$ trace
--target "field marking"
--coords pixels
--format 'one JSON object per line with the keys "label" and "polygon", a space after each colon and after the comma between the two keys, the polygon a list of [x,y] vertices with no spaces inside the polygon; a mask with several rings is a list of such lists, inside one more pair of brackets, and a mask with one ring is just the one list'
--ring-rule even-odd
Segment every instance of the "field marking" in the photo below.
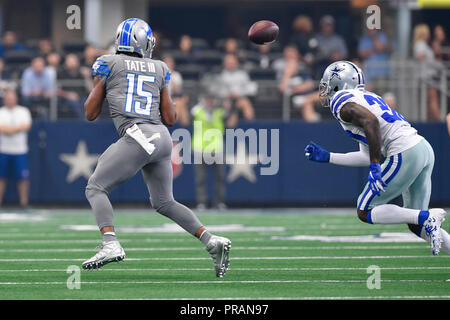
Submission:
{"label": "field marking", "polygon": [[[366,272],[367,268],[361,267],[330,267],[296,268],[276,268],[278,267],[270,268],[231,268],[228,270],[237,271],[359,271],[361,270]],[[127,272],[152,271],[210,271],[214,268],[129,268],[115,269],[103,268],[98,271]],[[421,266],[419,267],[382,267],[381,270],[450,270],[450,267],[430,266],[429,267]],[[1,270],[0,268],[0,273],[29,272],[66,272],[66,269],[7,269]]]}
{"label": "field marking", "polygon": [[[230,284],[234,283],[243,284],[257,284],[280,283],[366,283],[367,279],[359,280],[336,280],[332,279],[312,280],[308,280],[303,280],[228,280],[230,281],[222,280],[209,280],[197,281],[193,280],[189,281],[81,281],[80,285],[115,284]],[[66,281],[43,281],[39,282],[0,282],[0,285],[57,285],[67,285]],[[384,279],[380,282],[389,283],[412,283],[416,282],[421,283],[433,283],[446,282],[445,280],[405,279]]]}
{"label": "field marking", "polygon": [[[19,240],[0,240],[0,244],[3,243],[22,243],[26,244],[35,243],[91,243],[99,244],[102,242],[101,239],[97,240],[62,239],[54,239],[50,240],[44,239],[23,239]],[[181,242],[185,243],[187,241],[199,241],[194,238],[179,238],[173,239],[175,238],[161,239],[144,239],[140,238],[136,239],[125,239],[121,237],[120,240],[121,243],[130,242],[146,242],[150,243],[173,242]],[[266,241],[270,242],[271,240],[268,238],[239,238],[233,237],[233,241],[237,242],[242,241],[262,242]]]}
{"label": "field marking", "polygon": [[[438,259],[443,259],[450,258],[450,255],[435,257],[430,256],[421,256],[417,255],[411,256],[337,256],[306,256],[300,257],[296,256],[276,257],[233,257],[232,260],[321,260],[326,259],[330,260],[353,259],[424,259],[422,258],[431,259],[429,258]],[[212,258],[208,257],[152,257],[150,258],[126,258],[125,261],[182,261],[209,260]],[[72,261],[83,261],[84,259],[53,258],[52,258],[1,258],[0,262],[39,262]]]}
{"label": "field marking", "polygon": [[[260,250],[264,251],[279,250],[287,251],[288,250],[351,250],[355,249],[358,250],[377,249],[375,250],[384,249],[421,249],[428,248],[423,245],[421,246],[339,246],[318,247],[310,246],[263,246],[259,247],[255,246],[251,247],[233,247],[233,251],[240,250]],[[0,249],[0,252],[6,253],[11,252],[19,253],[38,252],[50,253],[67,252],[90,252],[94,250],[91,248],[54,248],[50,249]],[[125,248],[126,251],[190,251],[198,251],[201,247],[158,247],[156,248]]]}

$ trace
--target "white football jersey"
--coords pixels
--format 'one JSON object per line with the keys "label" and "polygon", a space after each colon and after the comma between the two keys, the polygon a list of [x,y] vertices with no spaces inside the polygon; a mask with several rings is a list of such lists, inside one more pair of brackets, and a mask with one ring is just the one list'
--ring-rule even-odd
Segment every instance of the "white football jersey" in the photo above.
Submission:
{"label": "white football jersey", "polygon": [[334,116],[339,122],[348,135],[357,141],[366,145],[368,144],[366,137],[362,128],[354,125],[343,120],[340,116],[340,110],[347,102],[353,102],[364,107],[377,117],[380,125],[382,144],[381,151],[384,156],[387,157],[400,153],[416,145],[423,137],[417,134],[417,130],[412,127],[401,114],[391,108],[384,102],[382,98],[372,92],[359,88],[339,91],[334,95],[330,103],[330,109]]}
{"label": "white football jersey", "polygon": [[[28,152],[28,132],[22,131],[14,134],[0,134],[0,153],[9,154],[24,154]],[[0,125],[15,127],[32,122],[30,111],[26,107],[20,106],[15,106],[14,108],[10,109],[5,106],[0,108]]]}

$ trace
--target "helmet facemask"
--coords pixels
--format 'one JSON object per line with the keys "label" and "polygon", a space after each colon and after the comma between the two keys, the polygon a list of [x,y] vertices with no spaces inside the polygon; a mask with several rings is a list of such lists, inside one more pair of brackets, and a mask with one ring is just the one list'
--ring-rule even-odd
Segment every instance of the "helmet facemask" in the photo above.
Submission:
{"label": "helmet facemask", "polygon": [[324,107],[330,107],[330,100],[329,93],[330,89],[329,84],[329,79],[326,81],[322,78],[319,85],[319,101],[323,108]]}

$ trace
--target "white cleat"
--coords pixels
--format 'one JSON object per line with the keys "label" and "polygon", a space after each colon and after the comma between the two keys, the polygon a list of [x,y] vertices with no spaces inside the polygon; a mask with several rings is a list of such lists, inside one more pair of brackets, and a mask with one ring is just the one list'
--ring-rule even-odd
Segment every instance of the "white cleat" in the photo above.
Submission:
{"label": "white cleat", "polygon": [[107,264],[111,262],[117,262],[121,261],[125,259],[125,253],[123,249],[118,241],[109,241],[102,244],[102,245],[97,247],[98,253],[91,258],[83,262],[82,268],[86,270],[98,269]]}
{"label": "white cleat", "polygon": [[230,264],[229,253],[231,246],[231,242],[228,238],[213,235],[207,244],[206,249],[210,254],[213,260],[213,264],[216,272],[216,276],[220,278],[224,276],[228,269]]}
{"label": "white cleat", "polygon": [[442,242],[443,240],[441,236],[441,226],[445,219],[446,212],[442,209],[436,208],[438,209],[429,209],[429,218],[424,222],[423,227],[427,236],[428,236],[430,243],[433,255],[438,255],[440,251]]}

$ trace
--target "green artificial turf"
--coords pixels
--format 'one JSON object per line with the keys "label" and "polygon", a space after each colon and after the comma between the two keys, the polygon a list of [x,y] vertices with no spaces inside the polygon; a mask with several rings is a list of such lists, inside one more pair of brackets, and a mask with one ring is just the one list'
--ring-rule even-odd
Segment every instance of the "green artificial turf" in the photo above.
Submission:
{"label": "green artificial turf", "polygon": [[[370,225],[360,222],[355,216],[352,209],[329,210],[325,209],[271,210],[231,210],[225,213],[210,212],[199,214],[199,218],[205,225],[222,231],[212,232],[230,238],[232,242],[230,269],[223,279],[216,278],[209,255],[198,240],[184,232],[172,232],[171,221],[150,210],[117,210],[115,218],[116,227],[129,227],[144,228],[165,227],[156,231],[116,230],[127,256],[125,262],[108,264],[99,271],[80,271],[80,289],[68,289],[67,282],[72,273],[67,273],[67,268],[72,265],[80,267],[82,262],[93,255],[101,239],[98,231],[92,230],[83,231],[73,230],[73,226],[94,225],[94,219],[89,210],[75,210],[38,210],[30,214],[0,213],[0,299],[297,299],[450,299],[450,260],[450,256],[443,252],[438,256],[432,256],[428,244],[424,242],[338,242],[328,237],[328,242],[304,240],[274,240],[273,236],[315,235],[320,236],[365,236],[388,232],[409,232],[405,225]],[[380,267],[381,289],[368,289],[367,280],[372,274],[366,269],[372,265]]]}

